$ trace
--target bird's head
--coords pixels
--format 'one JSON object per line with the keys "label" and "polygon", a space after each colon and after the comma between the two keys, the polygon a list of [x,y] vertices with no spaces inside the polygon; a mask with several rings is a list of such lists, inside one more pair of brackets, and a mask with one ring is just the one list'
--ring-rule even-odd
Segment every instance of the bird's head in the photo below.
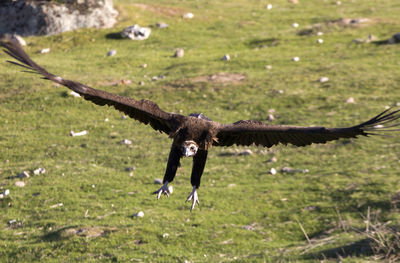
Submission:
{"label": "bird's head", "polygon": [[194,156],[197,152],[199,147],[198,146],[195,141],[190,140],[188,141],[186,141],[182,144],[181,149],[182,153],[185,157],[189,157]]}

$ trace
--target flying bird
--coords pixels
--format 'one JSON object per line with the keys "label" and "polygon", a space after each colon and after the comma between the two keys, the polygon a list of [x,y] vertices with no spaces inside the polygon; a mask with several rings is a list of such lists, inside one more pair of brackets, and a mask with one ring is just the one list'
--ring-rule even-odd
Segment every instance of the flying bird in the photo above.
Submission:
{"label": "flying bird", "polygon": [[166,112],[160,109],[156,103],[148,100],[136,100],[132,98],[125,97],[92,88],[78,82],[66,79],[50,73],[30,59],[18,43],[13,39],[6,42],[1,42],[5,52],[19,62],[7,61],[13,64],[20,66],[31,72],[40,74],[44,78],[65,86],[71,90],[81,95],[84,99],[101,106],[106,105],[111,106],[141,123],[148,124],[155,130],[166,134],[173,140],[161,188],[154,192],[158,199],[163,195],[169,196],[168,186],[174,179],[182,157],[193,157],[193,166],[191,174],[191,180],[192,190],[186,201],[192,201],[190,211],[200,202],[197,191],[200,186],[201,177],[206,163],[208,152],[212,146],[230,146],[234,144],[244,146],[257,145],[269,148],[280,143],[285,145],[290,144],[297,146],[305,146],[315,143],[324,143],[342,138],[355,138],[360,135],[365,136],[372,135],[382,131],[398,131],[400,123],[396,122],[400,117],[400,110],[386,110],[368,121],[351,127],[343,128],[308,127],[280,125],[271,125],[255,120],[241,120],[231,124],[222,124],[211,120],[199,112],[185,116],[178,114]]}

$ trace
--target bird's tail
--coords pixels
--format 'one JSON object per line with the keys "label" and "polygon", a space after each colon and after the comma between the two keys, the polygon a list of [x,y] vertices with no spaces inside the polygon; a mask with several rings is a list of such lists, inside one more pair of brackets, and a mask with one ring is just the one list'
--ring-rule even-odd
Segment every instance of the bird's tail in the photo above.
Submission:
{"label": "bird's tail", "polygon": [[400,109],[394,110],[392,109],[388,109],[369,120],[356,126],[352,127],[353,128],[357,128],[363,131],[363,135],[377,135],[381,133],[379,132],[387,132],[400,131],[400,121],[398,121],[400,118]]}

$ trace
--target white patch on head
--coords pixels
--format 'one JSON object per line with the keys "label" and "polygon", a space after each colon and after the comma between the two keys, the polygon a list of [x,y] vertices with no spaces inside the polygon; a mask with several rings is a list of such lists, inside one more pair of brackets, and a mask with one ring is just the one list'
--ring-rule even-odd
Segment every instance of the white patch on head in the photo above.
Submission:
{"label": "white patch on head", "polygon": [[198,147],[198,145],[193,141],[185,141],[182,145],[181,149],[182,153],[185,157],[189,157],[193,156],[197,153]]}

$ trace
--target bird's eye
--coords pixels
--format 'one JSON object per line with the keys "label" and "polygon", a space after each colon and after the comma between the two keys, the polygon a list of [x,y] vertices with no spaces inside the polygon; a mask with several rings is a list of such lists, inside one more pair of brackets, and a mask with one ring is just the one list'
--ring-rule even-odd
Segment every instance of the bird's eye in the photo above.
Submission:
{"label": "bird's eye", "polygon": [[195,151],[195,147],[193,146],[191,146],[190,149],[191,151]]}

